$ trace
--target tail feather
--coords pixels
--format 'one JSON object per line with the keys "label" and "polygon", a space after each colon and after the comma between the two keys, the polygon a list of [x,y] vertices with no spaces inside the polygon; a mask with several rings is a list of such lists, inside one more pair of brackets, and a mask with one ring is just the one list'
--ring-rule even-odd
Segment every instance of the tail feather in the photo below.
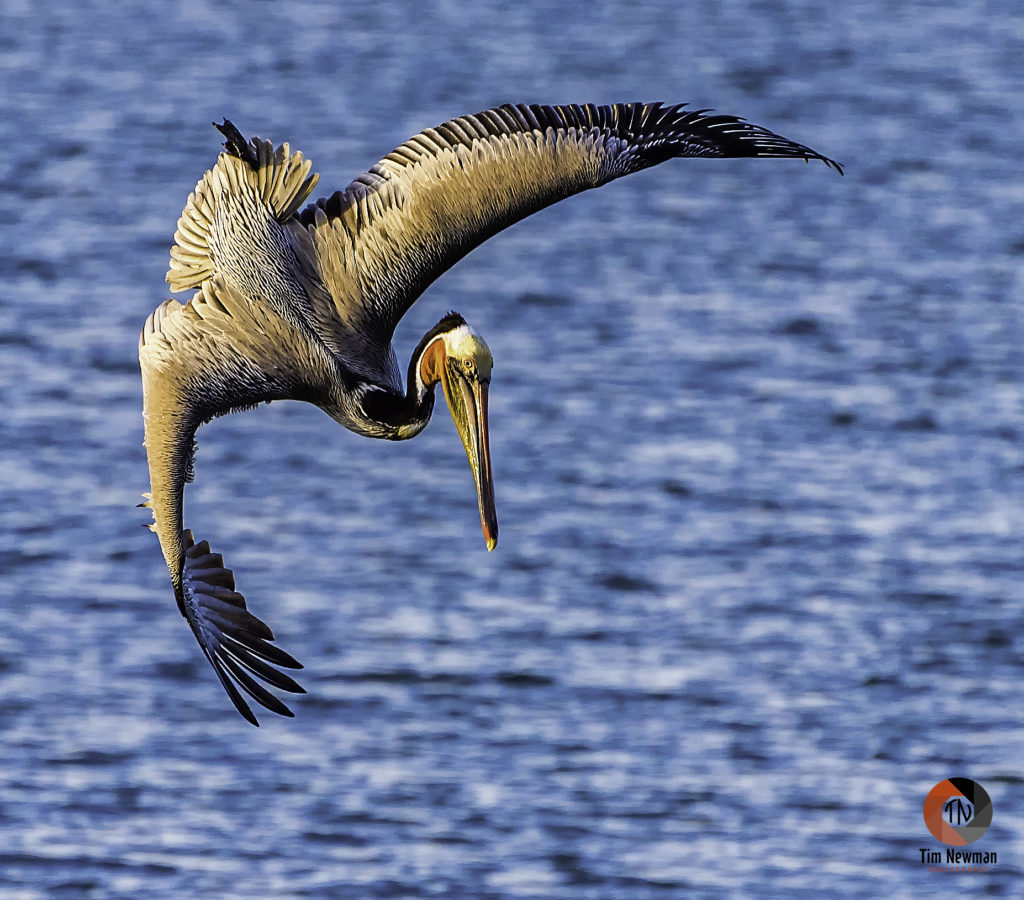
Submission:
{"label": "tail feather", "polygon": [[183,531],[185,554],[182,577],[185,615],[204,653],[216,672],[225,690],[240,714],[254,726],[259,724],[242,691],[268,710],[289,718],[294,714],[284,703],[258,682],[257,678],[280,690],[293,693],[305,693],[304,689],[289,676],[273,667],[300,669],[302,665],[283,650],[269,643],[274,637],[272,630],[248,610],[243,595],[236,591],[233,573],[224,566],[222,555],[211,552],[208,542],[195,543],[191,530]]}

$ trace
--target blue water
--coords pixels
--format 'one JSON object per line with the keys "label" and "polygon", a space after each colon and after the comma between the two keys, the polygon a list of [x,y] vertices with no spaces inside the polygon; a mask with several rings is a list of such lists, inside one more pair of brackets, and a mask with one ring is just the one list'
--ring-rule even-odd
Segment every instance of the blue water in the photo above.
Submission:
{"label": "blue water", "polygon": [[[1023,8],[1014,2],[595,2],[579,7],[526,0],[504,11],[461,3],[126,3],[5,1],[0,16],[0,510],[0,896],[7,898],[454,898],[899,897],[1019,891],[1024,834],[1021,607],[1024,596],[1024,189],[1020,171]],[[463,450],[443,411],[418,440],[396,445],[351,436],[314,408],[283,402],[203,428],[185,522],[226,556],[251,604],[306,667],[294,721],[267,715],[257,731],[235,714],[177,611],[157,544],[134,505],[147,487],[135,342],[144,318],[165,296],[166,255],[183,201],[219,148],[213,118],[303,149],[333,191],[420,128],[499,103],[637,100],[689,101],[751,118],[845,163],[848,176],[785,160],[678,161],[548,209],[480,248],[430,289],[398,330],[400,359],[449,307],[464,312],[493,348],[492,442],[501,536],[496,553],[486,554]],[[1000,854],[988,874],[938,875],[921,865],[923,799],[934,783],[956,774],[978,780],[993,797],[994,824],[976,847]]]}

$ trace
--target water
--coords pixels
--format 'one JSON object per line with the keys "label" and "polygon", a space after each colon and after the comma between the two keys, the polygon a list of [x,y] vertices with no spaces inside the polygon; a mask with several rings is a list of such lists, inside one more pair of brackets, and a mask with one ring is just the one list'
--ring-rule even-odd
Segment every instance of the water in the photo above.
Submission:
{"label": "water", "polygon": [[[859,2],[591,3],[584,14],[537,1],[503,12],[449,2],[429,11],[409,2],[268,4],[37,4],[6,0],[0,19],[0,111],[6,151],[0,164],[0,510],[0,893],[6,898],[631,898],[701,896],[924,896],[958,890],[1007,895],[1018,889],[1022,833],[1021,608],[1024,459],[1020,101],[1024,17],[1018,5]],[[303,149],[333,190],[420,128],[499,102],[685,100],[749,117],[846,163],[848,176],[784,161],[687,161],[664,166],[545,211],[473,253],[420,299],[396,336],[401,359],[446,308],[460,309],[488,339],[496,358],[491,417],[501,541],[485,553],[464,453],[443,412],[418,440],[395,446],[346,434],[315,409],[281,403],[203,429],[186,523],[223,553],[255,610],[306,665],[296,719],[250,728],[233,712],[177,612],[158,548],[135,504],[146,487],[135,344],[144,317],[164,298],[167,252],[181,204],[217,151],[214,117]],[[997,867],[952,881],[921,866],[924,795],[951,774],[976,778],[993,796],[994,825],[976,847],[998,851]]]}

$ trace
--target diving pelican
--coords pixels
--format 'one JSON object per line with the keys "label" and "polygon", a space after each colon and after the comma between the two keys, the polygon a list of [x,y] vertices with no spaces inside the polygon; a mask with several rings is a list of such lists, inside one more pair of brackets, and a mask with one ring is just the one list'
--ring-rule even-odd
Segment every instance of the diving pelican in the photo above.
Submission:
{"label": "diving pelican", "polygon": [[262,683],[285,692],[305,692],[284,670],[302,666],[274,643],[271,629],[249,611],[222,558],[183,526],[183,492],[193,475],[194,436],[199,426],[220,415],[280,399],[313,402],[344,427],[368,437],[402,441],[416,436],[430,420],[439,383],[470,462],[486,547],[493,550],[498,535],[489,450],[487,404],[493,358],[485,341],[458,313],[450,312],[425,334],[411,356],[404,388],[391,338],[401,317],[434,280],[480,243],[521,219],[561,199],[675,157],[775,157],[819,160],[842,174],[839,163],[744,119],[676,105],[628,103],[611,105],[506,105],[449,121],[412,137],[342,190],[303,208],[319,180],[302,154],[260,139],[247,140],[227,119],[219,126],[225,149],[199,182],[179,218],[167,279],[172,291],[195,291],[185,305],[168,299],[147,318],[139,342],[146,447],[151,485],[146,501],[171,578],[178,606],[236,708],[253,725],[259,724],[241,691],[272,712],[291,717],[288,707]]}

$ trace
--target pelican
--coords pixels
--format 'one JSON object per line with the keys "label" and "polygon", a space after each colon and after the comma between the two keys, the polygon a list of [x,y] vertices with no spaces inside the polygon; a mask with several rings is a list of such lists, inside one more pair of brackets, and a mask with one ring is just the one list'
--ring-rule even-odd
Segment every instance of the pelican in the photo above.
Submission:
{"label": "pelican", "polygon": [[740,118],[687,108],[687,104],[629,103],[610,105],[506,105],[451,120],[412,137],[340,191],[304,207],[319,180],[301,153],[258,138],[247,140],[229,120],[215,126],[224,136],[224,150],[198,183],[178,222],[166,279],[172,292],[194,291],[186,304],[168,299],[147,318],[139,342],[145,434],[151,489],[145,496],[179,607],[236,709],[253,725],[259,724],[242,692],[275,714],[294,715],[267,686],[286,692],[305,692],[284,670],[302,666],[274,643],[272,629],[250,612],[221,556],[183,527],[183,486],[193,478],[194,436],[199,426],[220,415],[281,399],[312,402],[347,429],[369,437],[403,441],[417,435],[430,420],[439,383],[469,460],[486,547],[493,550],[498,536],[488,435],[488,392],[494,360],[484,339],[459,313],[448,312],[423,337],[411,355],[404,386],[391,340],[398,321],[433,281],[479,244],[513,223],[563,198],[676,157],[767,157],[818,160],[842,174],[842,166],[817,152]]}

